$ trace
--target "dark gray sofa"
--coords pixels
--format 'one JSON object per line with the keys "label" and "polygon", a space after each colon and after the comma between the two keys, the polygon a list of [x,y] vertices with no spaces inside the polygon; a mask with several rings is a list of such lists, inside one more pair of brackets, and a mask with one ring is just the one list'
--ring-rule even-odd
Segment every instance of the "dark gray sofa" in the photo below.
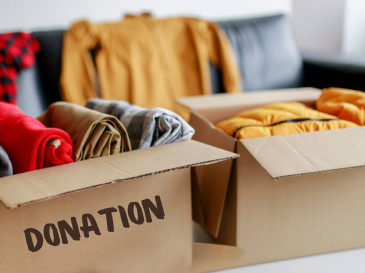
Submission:
{"label": "dark gray sofa", "polygon": [[[365,63],[355,62],[351,59],[341,58],[331,55],[326,57],[322,54],[317,55],[308,53],[302,54],[297,45],[289,18],[285,14],[265,17],[218,22],[226,33],[231,43],[239,64],[245,92],[283,88],[310,86],[321,88],[333,86],[356,89],[365,91],[365,85],[362,79],[365,74]],[[31,68],[20,72],[17,80],[18,86],[18,105],[24,112],[33,116],[38,116],[53,102],[60,100],[59,87],[59,79],[61,67],[61,55],[64,30],[50,31],[34,32],[35,36],[43,48],[38,52],[36,64]],[[224,92],[221,72],[210,63],[210,68],[213,93],[219,93]]]}

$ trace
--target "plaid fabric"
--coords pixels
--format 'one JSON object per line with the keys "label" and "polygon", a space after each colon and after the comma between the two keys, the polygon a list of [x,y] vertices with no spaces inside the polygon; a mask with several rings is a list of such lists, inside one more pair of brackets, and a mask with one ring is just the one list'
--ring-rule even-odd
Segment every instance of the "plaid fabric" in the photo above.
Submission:
{"label": "plaid fabric", "polygon": [[136,105],[132,105],[125,101],[106,100],[97,98],[95,99],[88,100],[86,107],[103,113],[112,115],[118,118],[125,127],[130,138],[131,144],[133,150],[151,147],[191,139],[195,131],[188,123],[175,113],[162,108],[156,108],[148,109],[142,108]]}
{"label": "plaid fabric", "polygon": [[16,90],[17,90],[15,81],[18,71],[22,69],[27,68],[33,65],[35,61],[35,54],[41,47],[32,34],[28,33],[20,33],[12,33],[0,34],[0,101],[16,104]]}

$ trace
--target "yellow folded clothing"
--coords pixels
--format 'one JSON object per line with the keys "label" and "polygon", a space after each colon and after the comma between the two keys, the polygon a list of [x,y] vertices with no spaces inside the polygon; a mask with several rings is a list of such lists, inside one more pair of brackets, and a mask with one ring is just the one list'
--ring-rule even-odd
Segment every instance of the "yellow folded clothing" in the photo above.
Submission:
{"label": "yellow folded clothing", "polygon": [[326,88],[328,89],[323,89],[323,91],[316,103],[317,110],[337,117],[344,120],[350,121],[362,126],[365,125],[365,93],[360,91],[338,88]]}
{"label": "yellow folded clothing", "polygon": [[303,104],[295,102],[286,102],[284,103],[276,103],[253,109],[244,111],[227,120],[220,122],[215,126],[228,134],[238,139],[245,139],[278,135],[282,135],[317,131],[346,128],[357,127],[358,125],[352,122],[341,120],[334,116],[319,112],[308,107]]}
{"label": "yellow folded clothing", "polygon": [[67,102],[56,102],[49,106],[47,110],[38,118],[46,127],[53,127],[61,129],[67,132],[72,139],[74,146],[74,152],[73,157],[75,161],[79,161],[87,159],[105,156],[132,150],[127,132],[125,128],[116,117],[109,115]]}

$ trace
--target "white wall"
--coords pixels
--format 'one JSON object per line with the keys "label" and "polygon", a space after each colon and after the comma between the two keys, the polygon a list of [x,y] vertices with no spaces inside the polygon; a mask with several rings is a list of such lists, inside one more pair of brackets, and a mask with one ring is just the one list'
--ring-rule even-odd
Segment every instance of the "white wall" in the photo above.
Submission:
{"label": "white wall", "polygon": [[347,0],[345,15],[344,27],[343,46],[342,50],[344,53],[357,54],[361,54],[365,53],[365,0]]}
{"label": "white wall", "polygon": [[294,28],[298,43],[302,50],[307,50],[327,52],[365,53],[365,0],[0,0],[0,32],[24,30],[67,28],[73,21],[84,18],[95,22],[119,20],[126,13],[132,13],[136,14],[143,11],[148,11],[158,17],[175,16],[181,15],[199,17],[212,20],[248,17],[270,14],[281,13],[291,14]]}
{"label": "white wall", "polygon": [[322,52],[333,52],[349,54],[365,54],[365,0],[293,0],[292,7],[292,15],[294,28],[299,46],[302,50]]}
{"label": "white wall", "polygon": [[[342,50],[343,42],[344,24],[346,0],[293,0],[292,7],[292,17],[294,29],[299,46],[303,50],[311,51],[334,52],[338,52]],[[364,0],[358,0],[364,2]]]}
{"label": "white wall", "polygon": [[211,19],[237,18],[265,14],[282,13],[290,13],[291,9],[291,0],[0,0],[0,31],[24,30],[64,28],[70,25],[72,21],[82,18],[86,18],[97,22],[102,21],[119,20],[126,12],[133,13],[138,13],[142,11],[150,11],[156,16],[191,15]]}

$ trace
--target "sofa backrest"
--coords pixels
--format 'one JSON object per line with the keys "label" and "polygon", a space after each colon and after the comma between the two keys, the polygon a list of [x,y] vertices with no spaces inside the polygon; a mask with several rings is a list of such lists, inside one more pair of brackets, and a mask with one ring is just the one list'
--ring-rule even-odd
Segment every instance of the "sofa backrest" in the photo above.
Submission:
{"label": "sofa backrest", "polygon": [[[218,22],[225,32],[229,39],[239,65],[243,82],[243,88],[245,92],[250,91],[297,87],[302,86],[304,77],[303,68],[303,62],[294,34],[290,20],[287,16],[282,15],[269,16],[249,19],[225,21]],[[212,85],[221,89],[213,90],[216,92],[222,92],[221,77],[217,71],[211,65]]]}
{"label": "sofa backrest", "polygon": [[[244,91],[266,90],[271,89],[297,87],[302,85],[303,74],[302,59],[294,36],[289,18],[285,14],[265,17],[218,22],[226,33],[230,41],[240,67]],[[61,56],[64,31],[46,31],[33,33],[40,44],[42,48],[37,54],[36,66],[20,72],[17,80],[18,86],[18,106],[26,113],[35,117],[39,115],[52,103],[61,99],[59,91],[59,82],[61,67]],[[210,63],[211,78],[213,93],[219,93],[224,92],[222,81],[222,76],[219,70]]]}
{"label": "sofa backrest", "polygon": [[40,44],[42,49],[37,53],[35,65],[30,68],[25,70],[21,70],[17,78],[18,91],[17,92],[17,98],[18,106],[26,113],[35,117],[39,115],[52,103],[61,100],[59,89],[59,82],[61,67],[61,56],[64,30],[57,31],[50,31],[34,32],[33,34]]}

